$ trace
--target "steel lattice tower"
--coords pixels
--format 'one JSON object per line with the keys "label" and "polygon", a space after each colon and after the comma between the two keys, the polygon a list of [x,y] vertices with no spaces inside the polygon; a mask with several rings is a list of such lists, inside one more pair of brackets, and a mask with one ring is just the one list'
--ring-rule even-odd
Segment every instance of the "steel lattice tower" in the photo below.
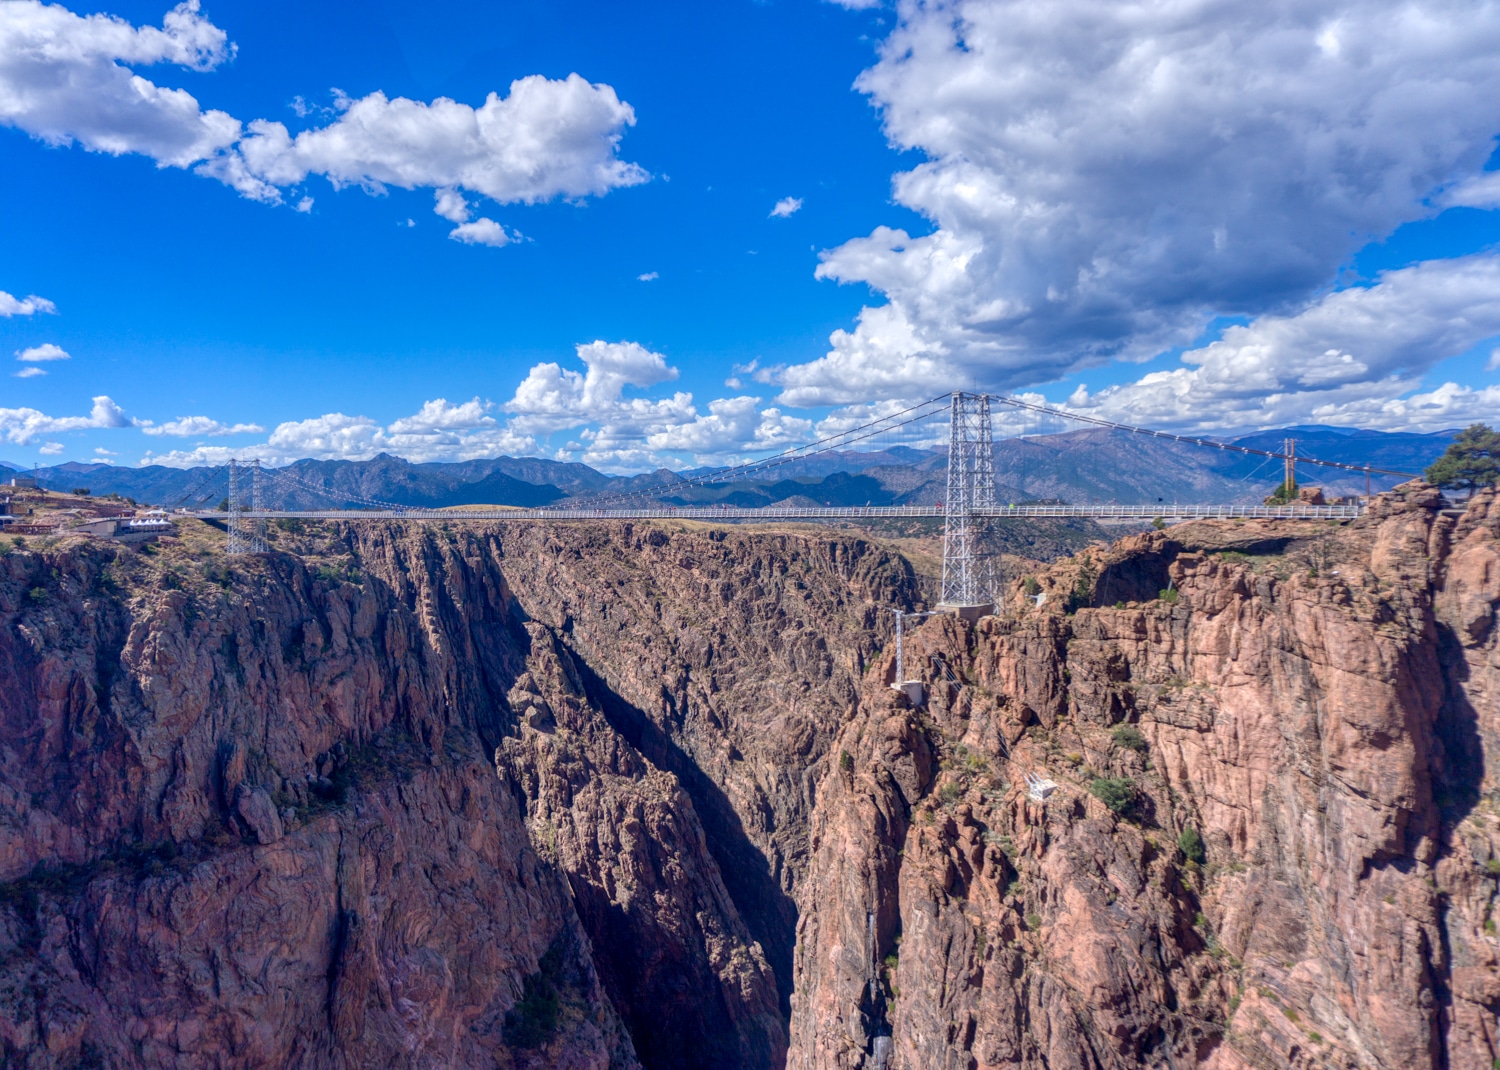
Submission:
{"label": "steel lattice tower", "polygon": [[[262,471],[260,458],[254,458],[252,462],[252,487],[251,508],[253,512],[260,513],[265,509],[262,494]],[[269,552],[266,537],[266,520],[262,517],[257,517],[251,521],[250,540],[250,552],[259,553]]]}
{"label": "steel lattice tower", "polygon": [[[249,553],[263,553],[267,551],[264,535],[264,520],[258,518],[247,523],[243,516],[244,508],[243,494],[237,461],[231,459],[229,464],[228,527],[228,554],[235,555]],[[257,512],[262,509],[260,464],[258,459],[252,463],[251,510]]]}
{"label": "steel lattice tower", "polygon": [[975,607],[994,604],[993,558],[989,515],[996,505],[994,460],[989,396],[953,392],[951,402],[947,498],[945,504],[944,553],[941,604],[951,607]]}
{"label": "steel lattice tower", "polygon": [[229,485],[227,501],[228,515],[228,541],[227,552],[232,555],[245,553],[246,549],[241,512],[238,469],[236,460],[229,460]]}

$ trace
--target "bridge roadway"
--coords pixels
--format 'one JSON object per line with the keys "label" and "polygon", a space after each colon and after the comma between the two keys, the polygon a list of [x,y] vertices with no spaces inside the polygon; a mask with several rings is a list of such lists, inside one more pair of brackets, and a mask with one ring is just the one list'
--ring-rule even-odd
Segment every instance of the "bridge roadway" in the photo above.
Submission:
{"label": "bridge roadway", "polygon": [[[838,507],[803,506],[737,507],[692,506],[688,507],[652,506],[629,507],[453,508],[378,510],[243,511],[237,515],[244,519],[295,519],[355,521],[574,521],[636,519],[682,519],[708,521],[854,520],[920,518],[942,518],[945,514],[942,505]],[[976,509],[970,515],[1001,519],[1082,518],[1101,520],[1275,519],[1348,520],[1362,515],[1363,505],[1292,505],[1284,506],[1167,504],[1143,505],[1081,505],[1028,503]],[[226,520],[229,515],[218,510],[178,513],[200,519]]]}

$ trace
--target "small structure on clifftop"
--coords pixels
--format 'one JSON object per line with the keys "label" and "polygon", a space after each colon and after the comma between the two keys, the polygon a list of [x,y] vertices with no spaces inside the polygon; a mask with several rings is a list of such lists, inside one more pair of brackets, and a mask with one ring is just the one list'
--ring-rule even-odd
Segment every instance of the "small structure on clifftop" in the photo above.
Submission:
{"label": "small structure on clifftop", "polygon": [[1044,778],[1028,772],[1026,776],[1029,797],[1034,800],[1045,803],[1057,789],[1058,785],[1050,779]]}
{"label": "small structure on clifftop", "polygon": [[911,613],[899,610],[893,610],[896,624],[896,679],[889,685],[891,689],[905,694],[913,707],[921,707],[925,701],[925,687],[922,681],[906,679],[904,664],[903,623],[907,617],[917,619],[934,615],[934,611]]}

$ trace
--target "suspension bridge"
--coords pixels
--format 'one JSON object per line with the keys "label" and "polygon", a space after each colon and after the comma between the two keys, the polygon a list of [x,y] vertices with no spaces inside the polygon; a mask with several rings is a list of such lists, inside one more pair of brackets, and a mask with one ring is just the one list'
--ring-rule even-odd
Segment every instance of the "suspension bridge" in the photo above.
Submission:
{"label": "suspension bridge", "polygon": [[[992,408],[996,407],[1217,450],[1262,457],[1262,464],[1278,459],[1284,467],[1283,489],[1295,490],[1298,464],[1372,475],[1410,477],[1416,473],[1298,456],[1290,439],[1280,452],[1117,423],[1015,397],[956,391],[770,457],[680,478],[667,485],[634,492],[575,498],[550,506],[416,508],[334,490],[286,470],[263,469],[258,460],[219,465],[182,498],[184,502],[227,470],[229,489],[226,503],[216,510],[180,509],[175,515],[227,523],[230,554],[266,552],[265,525],[274,520],[319,520],[357,523],[396,522],[555,522],[620,520],[783,521],[857,521],[928,518],[944,521],[943,606],[978,607],[992,602],[995,554],[990,546],[994,525],[1004,521],[1071,518],[1128,521],[1212,519],[1347,520],[1357,518],[1366,506],[1359,500],[1320,504],[1293,500],[1277,505],[1157,503],[1153,504],[1002,502],[996,490]],[[945,500],[941,504],[841,506],[780,504],[760,507],[662,504],[661,497],[692,488],[754,479],[777,468],[846,449],[859,442],[946,414],[948,425],[948,457]],[[326,497],[344,508],[269,509],[264,502],[270,481],[284,492]]]}

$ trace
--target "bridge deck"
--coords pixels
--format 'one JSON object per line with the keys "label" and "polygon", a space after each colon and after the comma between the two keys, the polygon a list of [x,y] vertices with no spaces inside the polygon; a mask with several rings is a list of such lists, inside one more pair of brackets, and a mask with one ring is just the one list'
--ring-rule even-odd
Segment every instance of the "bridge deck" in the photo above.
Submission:
{"label": "bridge deck", "polygon": [[[656,506],[605,508],[568,507],[534,508],[458,508],[377,510],[244,511],[236,515],[244,519],[296,519],[356,521],[564,521],[642,519],[743,520],[822,520],[942,518],[945,510],[940,506],[788,507],[678,507]],[[1361,515],[1363,505],[1309,505],[1267,506],[1160,503],[1153,505],[1089,505],[1023,504],[975,510],[973,515],[1001,519],[1073,518],[1138,520],[1239,519],[1243,518],[1349,520]],[[225,519],[230,515],[216,510],[181,514],[203,519]]]}

